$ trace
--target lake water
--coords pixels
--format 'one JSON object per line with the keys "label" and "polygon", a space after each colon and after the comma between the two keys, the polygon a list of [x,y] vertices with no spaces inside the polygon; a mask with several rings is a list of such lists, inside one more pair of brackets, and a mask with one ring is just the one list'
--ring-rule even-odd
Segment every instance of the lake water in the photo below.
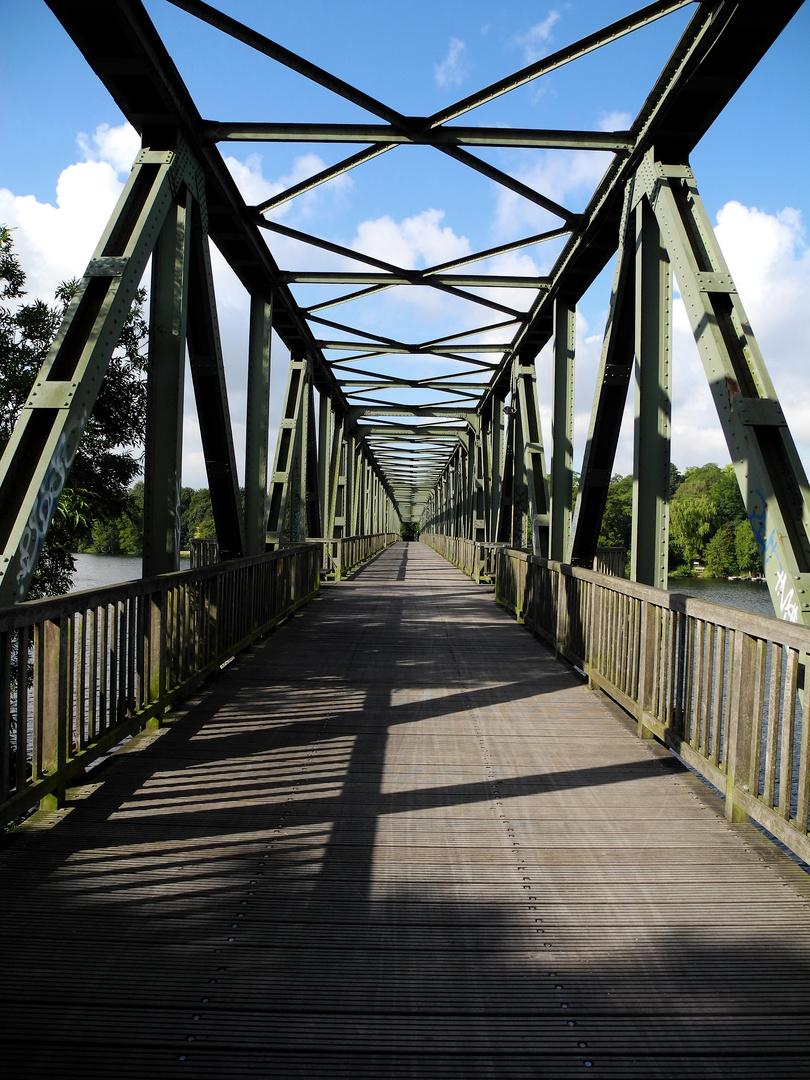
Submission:
{"label": "lake water", "polygon": [[707,602],[720,604],[764,615],[774,616],[774,609],[766,582],[741,580],[736,581],[710,580],[695,578],[669,580],[669,591],[673,593],[681,593]]}
{"label": "lake water", "polygon": [[[142,574],[142,561],[140,557],[85,554],[75,554],[76,570],[74,574],[72,591],[76,591],[113,585],[134,580],[140,579]],[[181,558],[181,569],[186,569],[190,566],[189,558]]]}

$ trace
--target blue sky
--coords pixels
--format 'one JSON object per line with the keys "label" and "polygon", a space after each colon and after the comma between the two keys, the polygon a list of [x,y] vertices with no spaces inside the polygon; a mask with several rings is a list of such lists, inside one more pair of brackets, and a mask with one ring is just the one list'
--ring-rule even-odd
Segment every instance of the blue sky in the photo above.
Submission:
{"label": "blue sky", "polygon": [[[810,216],[810,74],[806,60],[810,38],[810,5],[806,5],[692,155],[693,169],[764,354],[806,465],[810,464],[810,340],[803,317],[810,304],[810,262],[805,233]],[[32,294],[48,296],[60,278],[81,274],[115,200],[137,145],[115,106],[43,0],[0,0],[0,82],[7,107],[0,116],[0,218],[14,228]],[[220,0],[218,7],[408,115],[427,115],[638,7],[618,0],[540,4],[525,0],[388,3],[299,0],[296,4]],[[488,179],[461,169],[428,148],[400,148],[285,208],[284,222],[402,263],[422,267],[553,224],[529,205],[502,195]],[[223,36],[162,0],[145,3],[206,119],[359,122],[375,118]],[[632,120],[691,13],[691,6],[532,85],[513,91],[457,122],[474,125],[612,129]],[[673,459],[681,468],[708,460],[727,461],[727,452],[683,317],[676,312]],[[236,144],[220,148],[250,203],[340,157],[345,149],[320,145],[260,147]],[[604,162],[571,153],[490,150],[481,155],[516,176],[538,183],[573,210],[584,204]],[[236,444],[243,439],[247,299],[234,279],[220,266],[217,281]],[[577,459],[581,459],[610,283],[606,272],[580,305],[577,393]],[[426,339],[442,320],[455,318],[450,306],[396,299],[357,312],[358,321]],[[205,482],[193,410],[188,414],[184,482],[201,487]],[[533,247],[508,267],[521,272],[544,272],[556,252]],[[278,343],[273,356],[275,413],[279,406],[287,359]],[[282,266],[305,265],[305,253],[291,243],[274,249]],[[541,403],[549,439],[546,362],[540,357]],[[622,473],[631,470],[630,446],[624,441],[616,465]],[[309,302],[316,293],[301,287],[297,295]]]}

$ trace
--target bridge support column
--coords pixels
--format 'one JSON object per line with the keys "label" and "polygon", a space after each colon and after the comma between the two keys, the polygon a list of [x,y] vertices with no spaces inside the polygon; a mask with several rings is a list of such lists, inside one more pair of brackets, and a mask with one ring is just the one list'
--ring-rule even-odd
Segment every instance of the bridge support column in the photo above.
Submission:
{"label": "bridge support column", "polygon": [[166,218],[153,254],[150,305],[149,350],[144,477],[143,577],[150,577],[178,570],[180,565],[180,505],[183,423],[183,396],[185,365],[189,254],[188,230],[190,226],[192,194],[185,188],[184,196],[174,202]]}
{"label": "bridge support column", "polygon": [[245,476],[245,511],[246,555],[263,554],[266,548],[268,456],[271,354],[272,304],[270,297],[257,293],[251,297],[247,400]]}
{"label": "bridge support column", "polygon": [[657,588],[666,589],[668,577],[671,383],[671,270],[656,219],[646,199],[641,196],[635,207],[636,263],[635,284],[635,349],[636,363],[631,561],[631,579]]}
{"label": "bridge support column", "polygon": [[554,302],[552,398],[552,460],[550,502],[549,556],[554,561],[567,561],[570,549],[573,503],[574,368],[576,335],[576,306],[574,302],[559,296]]}
{"label": "bridge support column", "polygon": [[502,490],[504,421],[504,397],[494,392],[485,415],[485,432],[489,469],[489,502],[487,508],[487,540],[492,541],[499,539],[498,530],[498,518],[500,507]]}

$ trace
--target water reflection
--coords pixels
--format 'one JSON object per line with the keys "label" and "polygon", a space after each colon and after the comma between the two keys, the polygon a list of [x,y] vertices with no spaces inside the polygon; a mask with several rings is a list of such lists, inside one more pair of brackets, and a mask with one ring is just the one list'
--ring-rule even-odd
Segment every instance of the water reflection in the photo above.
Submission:
{"label": "water reflection", "polygon": [[669,591],[688,595],[706,602],[720,604],[763,615],[774,616],[774,610],[766,582],[741,580],[735,581],[692,578],[669,578]]}
{"label": "water reflection", "polygon": [[[138,556],[120,556],[89,554],[74,554],[76,568],[73,578],[73,587],[71,591],[78,591],[140,579],[142,575],[142,559]],[[180,559],[180,569],[188,569],[191,563],[186,556]]]}

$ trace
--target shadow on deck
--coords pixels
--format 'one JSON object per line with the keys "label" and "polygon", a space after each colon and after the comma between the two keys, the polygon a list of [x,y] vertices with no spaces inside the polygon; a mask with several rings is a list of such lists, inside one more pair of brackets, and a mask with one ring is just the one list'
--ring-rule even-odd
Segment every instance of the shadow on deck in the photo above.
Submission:
{"label": "shadow on deck", "polygon": [[748,826],[728,826],[710,793],[657,744],[638,741],[619,715],[495,605],[491,597],[422,545],[397,544],[232,666],[166,728],[118,754],[76,791],[68,811],[35,815],[0,855],[0,891],[5,915],[2,1058],[14,1076],[353,1077],[667,1077],[806,1076],[810,1063],[810,883],[802,872]]}

